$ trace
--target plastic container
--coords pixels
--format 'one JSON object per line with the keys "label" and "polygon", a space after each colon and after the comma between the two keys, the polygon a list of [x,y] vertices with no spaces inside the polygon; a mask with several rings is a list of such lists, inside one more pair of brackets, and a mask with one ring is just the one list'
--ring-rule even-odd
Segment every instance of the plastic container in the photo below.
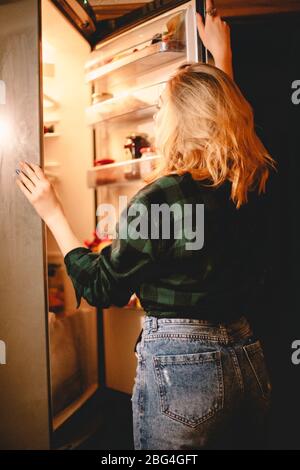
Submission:
{"label": "plastic container", "polygon": [[141,153],[141,157],[140,170],[141,178],[143,178],[149,174],[154,168],[154,161],[152,160],[147,160],[143,161],[144,158],[157,155],[156,154],[156,153],[152,147],[144,147],[140,149]]}

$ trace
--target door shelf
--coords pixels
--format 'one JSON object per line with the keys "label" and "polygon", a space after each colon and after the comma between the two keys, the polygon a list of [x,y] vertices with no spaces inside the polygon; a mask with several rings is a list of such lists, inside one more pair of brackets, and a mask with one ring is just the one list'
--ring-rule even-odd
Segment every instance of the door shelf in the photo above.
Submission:
{"label": "door shelf", "polygon": [[61,135],[57,133],[44,133],[44,137],[47,138],[53,138],[58,137]]}
{"label": "door shelf", "polygon": [[95,188],[99,186],[110,185],[108,186],[125,185],[132,184],[133,182],[142,181],[144,177],[154,169],[159,161],[161,155],[154,155],[152,156],[144,157],[137,159],[127,160],[94,167],[87,172],[87,183],[89,188]]}
{"label": "door shelf", "polygon": [[46,175],[50,180],[52,182],[57,182],[59,179],[60,174],[60,170],[61,164],[55,161],[49,161],[44,163],[44,171]]}
{"label": "door shelf", "polygon": [[112,73],[115,84],[121,81],[126,77],[134,75],[140,75],[155,68],[177,60],[186,58],[186,50],[185,43],[178,41],[173,41],[170,43],[162,41],[146,46],[121,58],[103,65],[95,66],[91,69],[87,66],[88,71],[85,76],[88,83],[104,77]]}
{"label": "door shelf", "polygon": [[59,119],[50,119],[46,118],[48,119],[44,119],[44,125],[53,125],[59,123]]}
{"label": "door shelf", "polygon": [[160,93],[162,92],[166,82],[161,82],[154,85],[131,90],[121,93],[117,96],[108,99],[95,104],[86,109],[87,124],[92,125],[98,124],[105,121],[125,118],[128,119],[143,119],[152,118],[154,113],[155,109]]}
{"label": "door shelf", "polygon": [[43,93],[43,106],[44,110],[53,110],[59,108],[59,103],[56,99],[51,96],[46,94],[47,93]]}

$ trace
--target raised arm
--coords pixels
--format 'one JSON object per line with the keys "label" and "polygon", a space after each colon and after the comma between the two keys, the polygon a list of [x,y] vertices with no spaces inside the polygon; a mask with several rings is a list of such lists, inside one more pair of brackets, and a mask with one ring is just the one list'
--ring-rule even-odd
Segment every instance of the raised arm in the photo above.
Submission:
{"label": "raised arm", "polygon": [[233,79],[232,54],[230,36],[230,29],[228,24],[222,20],[217,11],[212,0],[206,0],[206,13],[205,24],[203,19],[199,13],[197,13],[197,25],[200,38],[204,45],[210,52],[214,58],[215,66],[217,67],[226,73]]}

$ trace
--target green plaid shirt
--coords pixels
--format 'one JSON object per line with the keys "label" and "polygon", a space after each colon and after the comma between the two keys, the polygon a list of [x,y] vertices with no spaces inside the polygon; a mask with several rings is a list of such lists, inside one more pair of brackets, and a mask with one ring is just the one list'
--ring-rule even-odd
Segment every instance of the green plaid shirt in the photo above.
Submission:
{"label": "green plaid shirt", "polygon": [[259,217],[256,204],[248,203],[237,210],[230,198],[230,184],[227,183],[216,189],[206,187],[203,182],[195,181],[189,173],[180,176],[175,174],[161,177],[155,181],[143,187],[130,201],[122,215],[130,228],[134,216],[128,214],[128,209],[135,203],[141,203],[146,210],[145,217],[160,228],[161,221],[150,217],[152,204],[172,204],[177,203],[182,207],[186,204],[190,204],[194,211],[196,204],[204,204],[204,246],[197,250],[185,250],[187,238],[178,239],[174,237],[176,222],[172,211],[170,237],[165,239],[160,232],[158,238],[137,238],[132,228],[126,232],[126,237],[119,237],[122,224],[119,220],[116,226],[116,235],[111,245],[104,247],[100,253],[95,253],[87,248],[81,247],[71,250],[64,258],[67,270],[75,289],[78,307],[83,296],[91,305],[104,309],[112,305],[125,306],[134,292],[139,298],[146,315],[169,317],[185,317],[210,319],[222,321],[232,320],[251,309],[250,305],[258,288],[263,286],[266,269],[262,256],[265,247],[262,247],[262,221],[264,216]]}

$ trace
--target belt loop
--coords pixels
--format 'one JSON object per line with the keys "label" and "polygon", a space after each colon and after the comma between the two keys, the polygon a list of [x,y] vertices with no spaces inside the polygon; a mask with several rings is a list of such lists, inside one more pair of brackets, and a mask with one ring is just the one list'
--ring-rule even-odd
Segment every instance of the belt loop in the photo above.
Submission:
{"label": "belt loop", "polygon": [[228,331],[225,325],[222,323],[220,327],[221,332],[221,336],[222,340],[225,344],[229,344],[228,343],[230,340],[228,333]]}
{"label": "belt loop", "polygon": [[158,328],[158,321],[157,317],[152,317],[152,324],[151,326],[152,332],[156,332]]}

